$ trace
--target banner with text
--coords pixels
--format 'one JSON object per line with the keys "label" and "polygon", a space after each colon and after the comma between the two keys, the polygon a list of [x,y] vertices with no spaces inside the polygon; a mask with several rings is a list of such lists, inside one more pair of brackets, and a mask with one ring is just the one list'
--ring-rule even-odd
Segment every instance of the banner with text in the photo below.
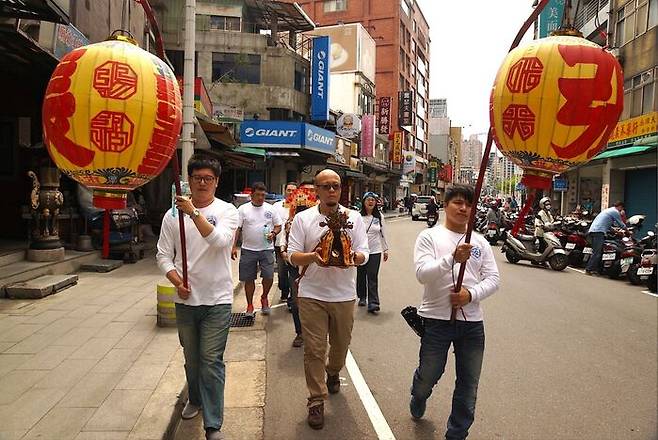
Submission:
{"label": "banner with text", "polygon": [[395,164],[402,164],[402,149],[403,137],[402,139],[403,133],[398,131],[394,133],[393,139],[392,158],[392,162]]}
{"label": "banner with text", "polygon": [[398,124],[400,127],[409,126],[413,125],[413,104],[414,98],[413,91],[400,91],[398,94]]}
{"label": "banner with text", "polygon": [[330,39],[327,35],[323,37],[317,37],[313,38],[312,60],[312,76],[311,80],[312,84],[311,105],[311,119],[314,121],[327,121],[329,118],[329,90],[330,68],[329,58]]}
{"label": "banner with text", "polygon": [[413,172],[415,172],[416,164],[416,155],[414,151],[405,151],[404,154],[403,170],[402,172],[403,174],[407,174]]}
{"label": "banner with text", "polygon": [[361,151],[360,158],[369,158],[374,157],[375,131],[375,124],[374,115],[363,115],[361,119],[362,128],[361,129]]}
{"label": "banner with text", "polygon": [[390,132],[390,117],[391,101],[391,97],[385,96],[387,97],[380,97],[379,100],[378,127],[378,133],[388,135]]}

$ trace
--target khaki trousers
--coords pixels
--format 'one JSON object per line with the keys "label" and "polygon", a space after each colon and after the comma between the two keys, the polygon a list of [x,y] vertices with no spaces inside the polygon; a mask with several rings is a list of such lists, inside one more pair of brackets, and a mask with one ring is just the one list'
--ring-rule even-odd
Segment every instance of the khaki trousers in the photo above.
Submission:
{"label": "khaki trousers", "polygon": [[[307,386],[309,393],[308,406],[317,405],[327,398],[328,394],[325,376],[325,372],[330,375],[337,375],[344,366],[348,348],[350,343],[354,319],[354,300],[343,302],[327,302],[309,298],[298,298],[299,311],[304,342],[304,367]],[[329,350],[327,344],[327,335],[329,342]]]}

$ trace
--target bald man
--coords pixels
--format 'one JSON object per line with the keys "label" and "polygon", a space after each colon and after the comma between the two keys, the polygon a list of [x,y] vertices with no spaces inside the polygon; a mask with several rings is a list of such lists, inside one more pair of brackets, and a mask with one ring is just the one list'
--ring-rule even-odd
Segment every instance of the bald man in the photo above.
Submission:
{"label": "bald man", "polygon": [[[354,228],[345,230],[351,238],[355,264],[362,265],[367,262],[369,255],[367,235],[361,215],[340,205],[341,179],[333,170],[322,170],[315,178],[316,193],[320,201],[319,205],[301,212],[294,217],[289,238],[288,251],[290,263],[303,269],[307,265],[306,272],[299,283],[298,294],[298,304],[304,342],[304,367],[309,396],[307,404],[308,410],[307,423],[314,429],[322,429],[324,425],[324,403],[329,393],[334,394],[340,391],[339,371],[344,367],[354,319],[354,305],[356,297],[356,267],[344,268],[323,266],[317,248],[323,234],[328,230],[328,226],[320,226],[327,216],[337,211],[347,212]],[[327,358],[327,335],[329,339],[329,352]]]}

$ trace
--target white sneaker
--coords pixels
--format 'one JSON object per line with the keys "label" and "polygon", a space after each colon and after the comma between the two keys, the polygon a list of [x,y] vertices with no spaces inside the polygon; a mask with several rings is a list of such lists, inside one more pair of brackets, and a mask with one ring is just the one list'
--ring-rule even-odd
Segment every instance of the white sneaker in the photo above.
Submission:
{"label": "white sneaker", "polygon": [[186,420],[191,419],[197,416],[199,412],[201,407],[190,403],[189,399],[182,411],[181,416],[182,418]]}

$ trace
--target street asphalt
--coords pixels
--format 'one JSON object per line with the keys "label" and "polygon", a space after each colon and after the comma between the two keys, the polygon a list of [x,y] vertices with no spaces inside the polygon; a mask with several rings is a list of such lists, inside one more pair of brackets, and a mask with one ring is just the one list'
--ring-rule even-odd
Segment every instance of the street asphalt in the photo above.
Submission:
{"label": "street asphalt", "polygon": [[[483,302],[487,340],[475,421],[468,439],[608,440],[629,439],[648,440],[657,438],[657,298],[646,293],[644,288],[605,278],[590,277],[571,269],[559,272],[522,263],[515,265],[507,263],[498,246],[494,249],[502,280],[501,290]],[[418,357],[419,339],[406,325],[399,313],[404,306],[419,304],[422,288],[415,278],[412,253],[416,235],[427,226],[424,222],[412,222],[407,216],[389,220],[390,260],[382,265],[380,276],[381,313],[374,317],[358,307],[350,350],[395,439],[442,439],[450,409],[454,377],[454,357],[450,355],[444,376],[435,388],[424,418],[417,422],[412,420],[408,410],[409,388]],[[324,431],[313,431],[306,424],[306,388],[304,379],[302,349],[291,348],[294,331],[289,313],[283,307],[275,310],[267,325],[267,384],[264,427],[265,439],[379,439],[347,369],[341,371],[341,393],[330,397],[325,406],[326,421]]]}

